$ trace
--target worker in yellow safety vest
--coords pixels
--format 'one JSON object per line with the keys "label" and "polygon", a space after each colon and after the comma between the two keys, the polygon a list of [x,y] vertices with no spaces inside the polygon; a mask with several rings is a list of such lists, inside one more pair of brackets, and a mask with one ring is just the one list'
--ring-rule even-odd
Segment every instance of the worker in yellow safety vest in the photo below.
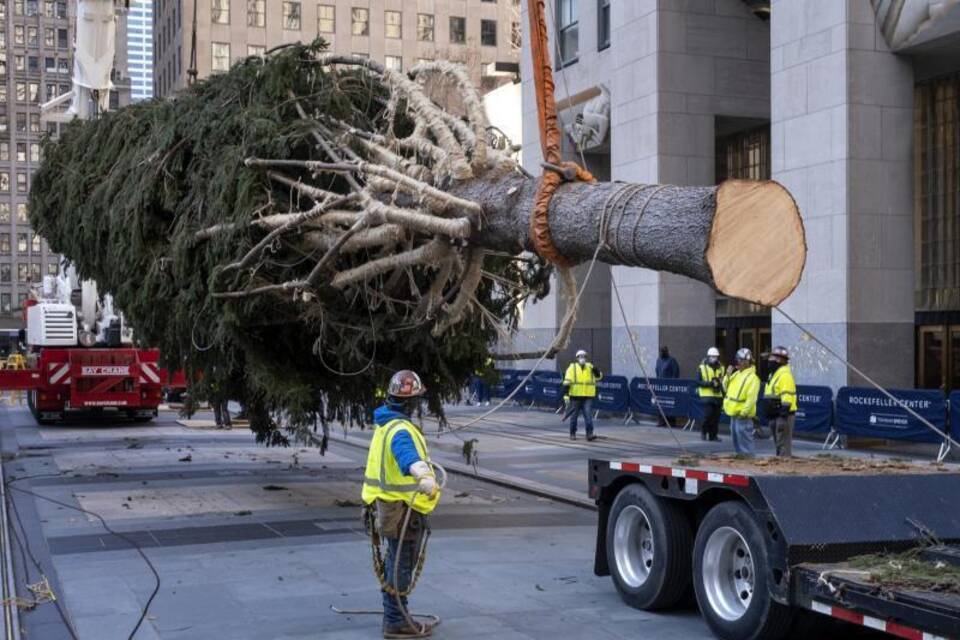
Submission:
{"label": "worker in yellow safety vest", "polygon": [[384,613],[383,620],[383,638],[420,638],[432,634],[432,626],[413,620],[408,613],[406,596],[408,592],[421,545],[429,531],[426,518],[437,506],[440,491],[430,461],[425,438],[410,417],[426,390],[418,375],[409,369],[394,374],[390,381],[385,402],[374,413],[375,430],[370,444],[362,493],[366,513],[377,526],[377,535],[387,540],[387,553],[381,567],[375,567],[381,580]]}
{"label": "worker in yellow safety vest", "polygon": [[697,376],[698,394],[704,415],[701,424],[701,440],[720,441],[718,430],[722,399],[724,395],[723,384],[724,370],[720,361],[720,351],[715,347],[709,347],[706,358],[698,366]]}
{"label": "worker in yellow safety vest", "polygon": [[602,371],[589,362],[587,352],[581,349],[576,352],[576,361],[570,364],[566,370],[562,385],[565,390],[564,400],[569,405],[565,415],[570,416],[570,439],[575,441],[579,415],[583,414],[586,425],[586,440],[591,441],[595,440],[592,410],[592,402],[596,394],[596,383],[603,378]]}
{"label": "worker in yellow safety vest", "polygon": [[789,363],[789,352],[784,346],[776,346],[768,356],[769,374],[764,391],[764,399],[767,409],[767,414],[775,444],[777,456],[792,457],[792,439],[797,407],[797,397],[796,384]]}
{"label": "worker in yellow safety vest", "polygon": [[730,417],[732,439],[736,453],[752,457],[756,454],[754,444],[756,432],[754,422],[757,401],[760,389],[760,381],[755,369],[752,353],[748,348],[741,348],[735,354],[735,370],[728,368],[728,373],[724,381],[725,391],[723,410]]}

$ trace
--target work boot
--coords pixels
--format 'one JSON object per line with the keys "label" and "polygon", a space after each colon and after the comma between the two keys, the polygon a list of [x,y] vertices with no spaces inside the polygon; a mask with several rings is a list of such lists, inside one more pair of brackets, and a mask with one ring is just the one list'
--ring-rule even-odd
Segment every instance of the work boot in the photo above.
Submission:
{"label": "work boot", "polygon": [[569,439],[573,441],[575,441],[577,438],[575,433],[571,433],[569,436]]}
{"label": "work boot", "polygon": [[424,624],[417,627],[413,627],[406,623],[402,623],[398,625],[385,625],[383,628],[383,639],[401,639],[422,638],[429,637],[433,631],[433,627]]}
{"label": "work boot", "polygon": [[598,437],[591,433],[586,436],[586,440],[589,442],[591,442],[597,439],[597,438]]}

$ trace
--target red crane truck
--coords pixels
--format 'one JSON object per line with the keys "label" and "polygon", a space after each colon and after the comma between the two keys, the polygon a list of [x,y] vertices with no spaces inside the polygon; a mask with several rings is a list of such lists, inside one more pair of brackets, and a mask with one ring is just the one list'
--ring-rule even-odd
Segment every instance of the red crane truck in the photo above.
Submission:
{"label": "red crane truck", "polygon": [[42,288],[34,290],[24,309],[26,329],[24,335],[27,348],[26,369],[0,369],[0,390],[22,390],[27,392],[28,406],[40,424],[58,421],[77,413],[106,413],[139,421],[150,421],[156,416],[165,388],[183,386],[182,374],[171,375],[159,366],[160,352],[156,349],[145,349],[134,346],[131,331],[125,326],[122,314],[114,313],[110,296],[98,297],[94,282],[85,281],[78,287],[74,271],[70,266],[58,276],[45,276]]}
{"label": "red crane truck", "polygon": [[[758,640],[784,637],[796,622],[798,610],[806,610],[911,640],[960,639],[960,589],[929,589],[873,583],[869,574],[845,562],[856,555],[917,550],[920,540],[937,541],[922,548],[922,557],[939,567],[960,564],[960,472],[941,468],[844,472],[791,473],[782,468],[707,461],[693,466],[664,458],[616,461],[592,459],[588,463],[590,496],[598,502],[599,519],[594,566],[596,575],[609,575],[625,603],[648,611],[672,606],[693,592],[703,618],[717,637],[727,640]],[[819,616],[802,616],[808,623]]]}

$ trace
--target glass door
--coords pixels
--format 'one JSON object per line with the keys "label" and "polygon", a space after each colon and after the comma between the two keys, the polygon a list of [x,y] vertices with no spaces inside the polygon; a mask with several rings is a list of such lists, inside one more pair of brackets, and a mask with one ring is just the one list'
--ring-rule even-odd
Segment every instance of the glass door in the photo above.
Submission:
{"label": "glass door", "polygon": [[[936,389],[946,389],[946,373],[947,367],[944,336],[945,332],[945,326],[921,326],[918,330],[918,384],[919,388]],[[951,352],[953,352],[954,344],[954,331],[951,329]],[[960,354],[960,342],[956,343],[957,353]],[[956,337],[960,339],[960,334]]]}

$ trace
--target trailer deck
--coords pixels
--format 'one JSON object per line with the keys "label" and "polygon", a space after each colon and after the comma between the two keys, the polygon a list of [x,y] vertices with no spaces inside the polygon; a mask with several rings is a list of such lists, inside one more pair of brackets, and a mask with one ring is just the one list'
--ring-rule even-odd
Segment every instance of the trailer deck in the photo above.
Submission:
{"label": "trailer deck", "polygon": [[[679,593],[687,586],[668,582],[686,581],[692,573],[701,611],[718,636],[729,638],[778,638],[792,608],[804,608],[909,639],[960,638],[960,594],[879,586],[863,574],[851,574],[846,561],[858,555],[901,552],[921,546],[932,533],[949,548],[943,552],[949,562],[960,554],[960,495],[960,465],[831,456],[783,461],[775,459],[745,459],[729,457],[681,458],[652,457],[641,460],[589,460],[590,496],[597,501],[599,516],[595,562],[596,575],[612,575],[620,593],[631,606],[657,608],[665,604],[664,593]],[[764,613],[747,608],[759,595]]]}

